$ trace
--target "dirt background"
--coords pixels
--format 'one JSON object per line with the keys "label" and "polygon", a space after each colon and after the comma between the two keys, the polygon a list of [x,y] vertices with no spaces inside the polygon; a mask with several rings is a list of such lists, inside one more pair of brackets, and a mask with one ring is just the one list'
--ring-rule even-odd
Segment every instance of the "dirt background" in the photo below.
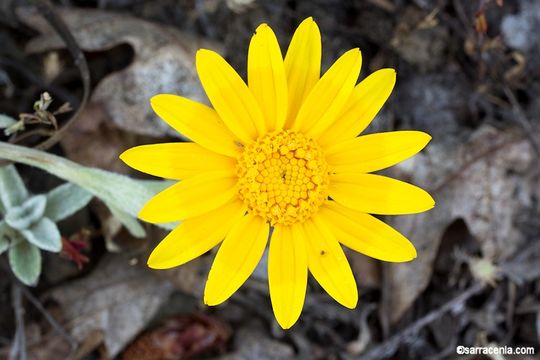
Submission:
{"label": "dirt background", "polygon": [[[65,238],[83,243],[82,249],[46,255],[39,286],[22,290],[22,300],[12,296],[15,281],[2,261],[0,280],[0,358],[24,359],[15,333],[25,337],[28,359],[366,359],[455,359],[457,346],[530,346],[540,352],[540,39],[540,1],[534,0],[346,0],[288,1],[236,0],[79,0],[64,0],[55,2],[2,0],[0,7],[0,112],[15,117],[28,112],[44,90],[55,99],[54,109],[66,101],[81,112],[49,151],[83,164],[139,177],[119,161],[118,154],[133,145],[182,139],[152,114],[147,98],[168,91],[206,102],[194,69],[194,53],[200,46],[217,50],[245,77],[248,42],[258,24],[266,22],[274,29],[284,51],[298,23],[310,15],[318,22],[323,38],[323,70],[349,48],[360,47],[363,57],[362,78],[382,67],[396,68],[398,76],[394,93],[367,132],[415,128],[430,133],[434,139],[422,154],[387,171],[391,175],[426,188],[438,202],[435,209],[425,214],[384,218],[408,237],[418,249],[418,259],[408,264],[388,264],[348,251],[361,294],[356,310],[341,308],[311,279],[303,314],[292,330],[282,331],[273,318],[268,294],[265,259],[240,291],[224,305],[208,309],[202,303],[202,289],[213,255],[209,254],[175,270],[153,271],[144,266],[149,252],[166,232],[149,226],[147,239],[132,238],[98,200],[59,225]],[[30,167],[17,166],[29,187],[35,193],[46,191],[60,182],[57,178]],[[34,147],[53,133],[47,125],[28,126],[28,136],[0,136],[0,140]],[[62,38],[67,33],[74,37],[88,64],[89,90],[85,92],[80,70]],[[59,35],[43,15],[50,8],[68,26]],[[57,116],[60,128],[70,121],[73,112]],[[469,359],[503,359],[494,355],[463,356]],[[24,327],[16,321],[15,310],[24,312]],[[522,355],[506,358],[531,359],[535,357]]]}

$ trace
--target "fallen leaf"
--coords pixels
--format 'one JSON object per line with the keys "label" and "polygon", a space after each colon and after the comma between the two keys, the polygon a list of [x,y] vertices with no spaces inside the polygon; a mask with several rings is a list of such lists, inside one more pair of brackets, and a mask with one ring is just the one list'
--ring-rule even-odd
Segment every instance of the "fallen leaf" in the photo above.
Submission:
{"label": "fallen leaf", "polygon": [[507,13],[503,18],[501,24],[501,34],[504,41],[511,48],[524,52],[528,58],[534,57],[538,52],[540,46],[537,41],[533,41],[534,37],[540,30],[540,3],[533,0],[521,0],[519,4],[517,11]]}
{"label": "fallen leaf", "polygon": [[[471,117],[469,108],[471,88],[467,79],[457,67],[449,66],[448,68],[435,73],[421,74],[398,81],[393,100],[404,128],[426,131],[435,138],[432,143],[438,142],[438,138],[445,139],[451,134],[458,133],[465,125],[465,120]],[[383,119],[380,123],[385,124]]]}
{"label": "fallen leaf", "polygon": [[33,360],[47,360],[54,359],[59,357],[59,356],[66,359],[71,350],[69,342],[65,339],[59,336],[49,336],[50,329],[37,322],[31,322],[25,326],[25,335],[29,343],[28,350],[29,358]]}
{"label": "fallen leaf", "polygon": [[232,334],[232,330],[227,324],[215,317],[203,314],[194,314],[186,316],[178,316],[170,318],[163,325],[140,336],[130,345],[126,348],[121,357],[126,360],[134,359],[143,360],[161,359],[166,360],[186,360],[212,351],[221,353],[225,352],[227,343]]}
{"label": "fallen leaf", "polygon": [[422,11],[412,6],[408,6],[400,17],[392,38],[390,44],[401,57],[410,63],[424,70],[435,70],[447,61],[446,50],[449,43],[449,35],[446,27],[438,23],[437,17],[432,14],[426,14]]}
{"label": "fallen leaf", "polygon": [[132,266],[128,264],[129,259],[124,256],[108,254],[91,274],[81,279],[62,285],[48,293],[46,298],[58,304],[62,315],[62,325],[79,344],[85,343],[88,337],[94,337],[97,332],[103,332],[103,341],[107,352],[110,357],[116,356],[147,324],[159,308],[167,299],[173,289],[170,283],[159,279],[153,272],[138,266]]}
{"label": "fallen leaf", "polygon": [[499,262],[507,258],[517,250],[524,240],[524,235],[514,226],[519,213],[533,206],[533,193],[538,186],[537,182],[526,175],[537,160],[532,148],[520,129],[498,130],[487,125],[474,132],[470,138],[458,137],[449,137],[443,141],[433,143],[421,154],[395,168],[393,175],[421,186],[430,191],[436,202],[435,208],[425,213],[409,216],[390,217],[388,223],[399,230],[416,245],[418,256],[414,261],[402,264],[386,264],[386,282],[383,294],[383,314],[393,323],[398,320],[427,286],[431,277],[433,265],[445,229],[458,218],[463,220],[474,238],[479,244],[483,257]]}
{"label": "fallen leaf", "polygon": [[380,262],[377,260],[356,252],[352,251],[347,251],[347,256],[350,262],[351,268],[358,284],[360,287],[371,288],[380,288],[380,280],[381,276],[380,272]]}
{"label": "fallen leaf", "polygon": [[[202,300],[204,287],[205,285],[210,267],[214,258],[214,255],[206,255],[189,262],[181,266],[166,270],[158,271],[159,275],[170,281],[176,288],[201,300]],[[212,252],[216,252],[215,248]]]}
{"label": "fallen leaf", "polygon": [[119,160],[118,155],[131,146],[138,145],[132,137],[127,136],[112,125],[111,119],[102,105],[91,102],[87,106],[83,111],[77,121],[70,127],[60,143],[65,152],[67,158],[85,166],[97,167],[102,169],[125,174],[129,174],[129,168]]}
{"label": "fallen leaf", "polygon": [[250,360],[254,359],[263,360],[273,360],[290,359],[294,358],[294,352],[290,345],[271,339],[268,334],[265,334],[261,327],[254,324],[248,324],[248,325],[237,330],[235,334],[234,348],[237,349],[232,353],[219,357],[220,360]]}
{"label": "fallen leaf", "polygon": [[[132,47],[134,52],[134,60],[127,68],[111,74],[100,81],[93,93],[91,101],[102,104],[116,126],[122,129],[142,135],[163,136],[167,135],[178,136],[180,135],[157,117],[150,108],[149,99],[156,94],[165,93],[180,94],[185,97],[202,102],[206,102],[206,98],[198,79],[195,69],[195,54],[198,48],[208,48],[219,52],[220,46],[199,37],[167,27],[122,14],[90,9],[59,8],[58,12],[68,26],[83,51],[103,51],[125,43]],[[29,53],[39,53],[64,48],[64,43],[45,21],[30,8],[22,7],[17,10],[22,22],[39,31],[41,35],[31,40],[26,47]]]}

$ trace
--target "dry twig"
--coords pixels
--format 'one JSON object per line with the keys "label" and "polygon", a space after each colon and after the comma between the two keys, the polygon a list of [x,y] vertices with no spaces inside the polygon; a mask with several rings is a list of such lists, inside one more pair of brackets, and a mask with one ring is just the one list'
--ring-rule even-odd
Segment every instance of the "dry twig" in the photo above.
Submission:
{"label": "dry twig", "polygon": [[[81,101],[76,111],[58,130],[51,133],[49,138],[36,145],[35,148],[41,150],[46,150],[59,142],[66,132],[69,127],[77,120],[82,111],[85,107],[90,94],[90,74],[87,62],[83,53],[72,34],[64,22],[56,12],[50,0],[32,0],[43,16],[56,31],[65,43],[67,48],[74,60],[75,64],[79,70],[83,87],[83,93]],[[37,129],[24,134],[24,138],[34,135],[43,135],[42,129]],[[0,165],[6,165],[10,163],[9,161],[1,160]],[[15,142],[22,139],[15,137],[10,142]]]}
{"label": "dry twig", "polygon": [[438,308],[430,312],[402,330],[381,344],[373,348],[363,355],[358,358],[362,360],[381,359],[391,356],[397,350],[398,346],[408,338],[419,332],[423,328],[448,312],[455,311],[459,308],[471,297],[479,293],[484,289],[484,285],[480,283],[476,283],[470,287],[459,295],[444,304]]}
{"label": "dry twig", "polygon": [[16,330],[14,338],[9,356],[9,360],[27,360],[26,338],[25,334],[24,317],[24,310],[22,302],[22,289],[20,285],[16,283],[12,283],[12,304],[14,311],[15,316]]}
{"label": "dry twig", "polygon": [[514,112],[516,121],[522,128],[528,140],[535,151],[540,156],[540,144],[538,140],[533,136],[534,132],[533,128],[529,120],[526,116],[522,108],[514,94],[508,86],[504,86],[504,92],[510,103],[512,107],[512,111]]}

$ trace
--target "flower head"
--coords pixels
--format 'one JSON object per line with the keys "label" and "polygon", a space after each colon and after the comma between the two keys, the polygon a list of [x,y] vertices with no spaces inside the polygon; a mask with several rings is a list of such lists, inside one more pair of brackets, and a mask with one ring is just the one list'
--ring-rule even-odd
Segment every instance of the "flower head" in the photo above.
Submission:
{"label": "flower head", "polygon": [[204,293],[204,302],[209,305],[217,305],[228,299],[251,275],[269,243],[268,274],[271,301],[277,321],[284,328],[290,328],[297,320],[303,307],[309,271],[326,291],[337,301],[348,308],[355,308],[358,297],[356,282],[340,243],[354,250],[378,259],[395,262],[408,261],[416,257],[415,248],[404,236],[370,214],[408,214],[426,211],[434,206],[434,201],[427,192],[410,184],[370,173],[393,165],[419,152],[432,139],[429,135],[416,131],[399,131],[357,136],[369,125],[392,91],[395,81],[395,70],[380,69],[356,85],[361,65],[361,53],[357,48],[346,52],[320,77],[321,39],[317,24],[309,17],[296,30],[284,59],[273,31],[265,24],[258,27],[249,47],[247,84],[219,54],[209,50],[198,50],[196,58],[197,71],[213,108],[175,95],[157,95],[151,99],[151,106],[162,119],[194,142],[145,145],[126,150],[120,157],[131,167],[156,176],[180,181],[152,198],[139,213],[140,218],[153,223],[183,220],[153,251],[148,261],[150,267],[160,269],[181,265],[203,254],[221,243],[209,274]]}

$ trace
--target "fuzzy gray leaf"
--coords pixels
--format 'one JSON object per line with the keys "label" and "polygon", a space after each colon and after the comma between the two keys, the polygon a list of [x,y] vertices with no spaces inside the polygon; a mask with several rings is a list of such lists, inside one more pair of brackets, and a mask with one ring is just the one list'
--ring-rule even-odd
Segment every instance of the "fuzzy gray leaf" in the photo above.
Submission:
{"label": "fuzzy gray leaf", "polygon": [[[137,180],[118,174],[95,168],[85,167],[64,158],[40,151],[16,145],[0,142],[0,158],[18,162],[37,167],[66,180],[80,186],[109,205],[121,210],[135,219],[145,203],[158,192],[155,180],[149,186],[147,181]],[[165,229],[171,229],[171,224],[157,224]],[[170,182],[163,182],[163,189]]]}
{"label": "fuzzy gray leaf", "polygon": [[139,222],[139,221],[134,218],[124,211],[119,209],[111,204],[106,204],[111,212],[116,219],[125,226],[129,233],[135,237],[140,238],[144,237],[146,234],[145,230]]}
{"label": "fuzzy gray leaf", "polygon": [[65,183],[65,184],[58,186],[47,194],[47,202],[44,215],[55,222],[62,220],[76,212],[88,204],[92,197],[91,194],[79,186],[71,183]]}
{"label": "fuzzy gray leaf", "polygon": [[30,243],[22,239],[18,242],[9,248],[9,252],[8,254],[10,266],[13,272],[20,281],[27,285],[31,286],[36,284],[40,274],[42,264],[40,251],[37,247]]}
{"label": "fuzzy gray leaf", "polygon": [[28,198],[28,192],[14,165],[9,165],[7,166],[0,167],[0,199],[2,202],[4,208],[7,209],[20,205]]}
{"label": "fuzzy gray leaf", "polygon": [[9,246],[9,243],[6,235],[9,230],[9,228],[5,222],[4,221],[0,221],[0,255],[5,251],[6,251]]}
{"label": "fuzzy gray leaf", "polygon": [[3,114],[0,114],[0,129],[2,128],[6,128],[16,123],[17,121],[11,117]]}
{"label": "fuzzy gray leaf", "polygon": [[14,237],[18,235],[17,233],[16,235],[16,230],[12,229],[5,221],[0,221],[0,254],[3,252],[7,249],[6,244],[10,245],[9,244],[9,239]]}
{"label": "fuzzy gray leaf", "polygon": [[8,234],[11,230],[10,228],[4,220],[3,220],[1,221],[0,222],[0,237],[5,236],[9,235]]}
{"label": "fuzzy gray leaf", "polygon": [[15,229],[20,230],[26,229],[39,220],[43,216],[47,200],[45,195],[36,195],[25,201],[22,205],[8,209],[5,219],[8,225]]}
{"label": "fuzzy gray leaf", "polygon": [[43,218],[29,228],[21,231],[21,234],[31,243],[43,250],[54,252],[59,252],[62,248],[61,235],[55,223],[47,218]]}
{"label": "fuzzy gray leaf", "polygon": [[9,243],[7,239],[4,236],[0,236],[0,255],[4,253],[9,247]]}

